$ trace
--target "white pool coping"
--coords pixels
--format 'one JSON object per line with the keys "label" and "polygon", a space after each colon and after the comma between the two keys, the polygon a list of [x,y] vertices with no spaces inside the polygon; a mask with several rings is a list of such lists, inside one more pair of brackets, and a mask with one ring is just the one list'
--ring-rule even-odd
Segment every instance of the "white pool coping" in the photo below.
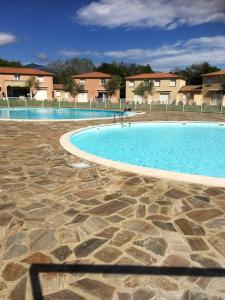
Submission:
{"label": "white pool coping", "polygon": [[[71,135],[75,134],[79,132],[94,128],[109,126],[121,125],[119,123],[115,123],[113,124],[103,124],[95,126],[90,126],[76,130],[68,132],[61,136],[60,140],[60,144],[66,151],[83,159],[112,168],[127,172],[134,173],[141,175],[153,177],[161,179],[165,179],[174,181],[178,181],[217,187],[225,187],[225,178],[215,177],[210,176],[198,175],[184,173],[180,173],[173,171],[169,171],[153,168],[132,165],[127,163],[119,162],[97,156],[84,151],[73,145],[70,140]],[[152,121],[146,122],[132,122],[133,124],[154,123],[182,123],[180,124],[189,123],[212,123],[225,126],[225,122],[204,122],[182,121]]]}
{"label": "white pool coping", "polygon": [[[106,117],[102,118],[101,117],[81,119],[14,119],[0,118],[0,121],[4,121],[23,122],[71,122],[86,121],[105,120],[110,120],[114,119],[114,116],[110,117]],[[122,113],[123,111],[110,110],[98,109],[91,109],[77,108],[79,110],[84,110],[97,111],[95,110],[103,111],[120,112]],[[137,115],[144,114],[146,113],[144,112],[139,112],[131,111],[130,113],[129,111],[128,117],[133,117]],[[55,109],[50,107],[44,108],[40,107],[40,109],[53,109]],[[7,110],[7,108],[0,108],[0,110]],[[21,109],[21,107],[17,107],[15,108],[11,108],[14,109]],[[34,109],[39,109],[39,108],[34,107]],[[58,109],[64,109],[62,108],[55,108]],[[66,109],[70,109],[70,108],[65,108]],[[71,108],[72,109],[76,109],[75,108]]]}

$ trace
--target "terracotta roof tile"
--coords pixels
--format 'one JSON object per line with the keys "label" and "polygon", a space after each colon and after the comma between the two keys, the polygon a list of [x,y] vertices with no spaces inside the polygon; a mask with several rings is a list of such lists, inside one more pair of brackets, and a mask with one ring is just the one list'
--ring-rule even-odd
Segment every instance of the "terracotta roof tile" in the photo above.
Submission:
{"label": "terracotta roof tile", "polygon": [[213,73],[202,74],[202,76],[214,76],[221,75],[225,75],[225,70],[219,70],[221,71],[211,72]]}
{"label": "terracotta roof tile", "polygon": [[101,72],[87,72],[89,73],[85,73],[77,75],[71,76],[74,78],[111,78],[112,76],[108,74]]}
{"label": "terracotta roof tile", "polygon": [[14,67],[0,67],[0,74],[13,74],[30,75],[39,75],[52,76],[53,74],[43,70],[34,69],[32,68]]}
{"label": "terracotta roof tile", "polygon": [[145,74],[133,75],[125,78],[128,80],[131,79],[157,79],[166,78],[164,79],[169,78],[182,78],[182,76],[176,74],[168,73],[143,73]]}

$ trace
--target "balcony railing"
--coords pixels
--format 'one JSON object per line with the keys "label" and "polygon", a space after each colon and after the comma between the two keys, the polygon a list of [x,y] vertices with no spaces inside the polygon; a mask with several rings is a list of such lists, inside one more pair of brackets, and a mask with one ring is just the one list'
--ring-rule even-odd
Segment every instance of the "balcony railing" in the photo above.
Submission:
{"label": "balcony railing", "polygon": [[[6,85],[6,86],[17,87],[27,87],[27,81],[25,80],[7,80],[5,81]],[[45,88],[46,86],[45,82],[39,82],[39,87],[41,88]]]}

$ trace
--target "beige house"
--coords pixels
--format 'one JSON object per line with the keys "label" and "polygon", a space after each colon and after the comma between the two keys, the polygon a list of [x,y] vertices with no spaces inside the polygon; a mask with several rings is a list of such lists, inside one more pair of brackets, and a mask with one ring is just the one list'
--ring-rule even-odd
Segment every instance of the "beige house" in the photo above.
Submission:
{"label": "beige house", "polygon": [[62,84],[53,84],[53,98],[58,101],[60,100],[61,101],[69,101],[71,100],[72,102],[72,98],[71,95],[67,92],[65,90]]}
{"label": "beige house", "polygon": [[203,103],[205,103],[208,105],[217,105],[221,104],[221,99],[224,106],[225,104],[225,95],[222,95],[222,84],[225,83],[225,70],[215,72],[201,75],[203,76],[202,94],[203,98]]}
{"label": "beige house", "polygon": [[[108,74],[101,72],[88,72],[90,73],[86,73],[78,75],[72,76],[77,83],[84,86],[84,92],[78,94],[77,101],[80,102],[86,102],[90,99],[95,100],[93,99],[98,99],[103,100],[109,98],[109,96],[108,92],[105,87],[105,83],[110,79],[112,78],[112,76]],[[120,92],[118,89],[112,97],[111,96],[111,101],[114,102],[118,102],[118,100],[120,96]]]}
{"label": "beige house", "polygon": [[[180,92],[181,87],[185,85],[185,80],[180,76],[175,74],[169,73],[145,73],[147,74],[142,74],[126,77],[126,101],[133,101],[139,103],[148,102],[148,103],[152,102],[165,103],[163,104],[169,103],[176,102],[177,97],[179,90]],[[152,95],[148,95],[148,99],[143,99],[143,97],[135,93],[135,89],[141,82],[145,82],[148,81],[152,81],[154,85],[153,91]]]}
{"label": "beige house", "polygon": [[202,103],[202,86],[200,85],[185,85],[180,89],[178,94],[177,97],[177,103],[182,102],[185,104],[188,104],[193,105],[191,104],[201,105]]}
{"label": "beige house", "polygon": [[39,100],[52,99],[53,95],[53,77],[51,73],[41,70],[29,68],[15,67],[0,67],[0,98],[19,98],[30,97],[30,91],[27,82],[31,77],[35,77],[39,82],[39,86],[34,95],[34,99]]}

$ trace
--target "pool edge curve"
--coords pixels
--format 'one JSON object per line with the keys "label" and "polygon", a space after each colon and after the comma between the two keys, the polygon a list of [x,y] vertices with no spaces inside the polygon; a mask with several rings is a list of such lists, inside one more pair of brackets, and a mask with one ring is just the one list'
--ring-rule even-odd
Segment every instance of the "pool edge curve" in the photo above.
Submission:
{"label": "pool edge curve", "polygon": [[[188,183],[204,185],[208,186],[221,187],[225,188],[225,178],[216,177],[183,173],[179,173],[174,171],[169,171],[153,168],[132,165],[127,163],[119,162],[97,156],[84,151],[77,147],[72,144],[70,140],[71,135],[93,128],[99,127],[112,126],[118,125],[121,123],[116,123],[112,124],[93,125],[75,130],[67,132],[61,136],[59,141],[61,146],[68,152],[85,160],[111,168],[117,169],[118,170],[132,173],[155,178],[171,180],[172,181],[179,181]],[[145,123],[206,123],[201,121],[151,121],[145,122],[131,122],[131,124],[134,123],[138,124]],[[225,124],[224,122],[206,122],[209,123]]]}

